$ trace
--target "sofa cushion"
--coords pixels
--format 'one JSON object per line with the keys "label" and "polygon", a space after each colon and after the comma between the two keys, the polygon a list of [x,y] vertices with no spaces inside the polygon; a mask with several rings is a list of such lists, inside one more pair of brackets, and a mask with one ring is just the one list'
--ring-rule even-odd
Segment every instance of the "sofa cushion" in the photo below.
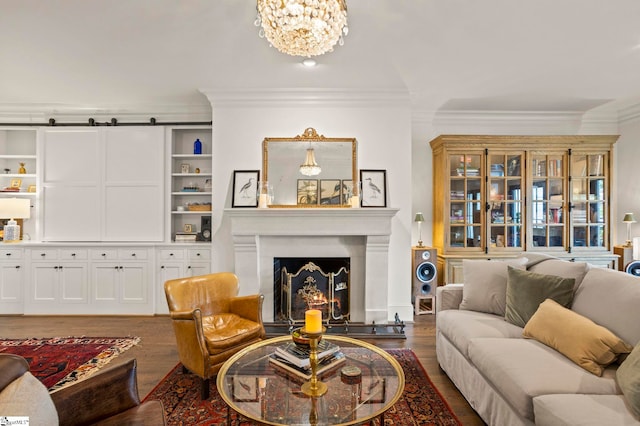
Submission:
{"label": "sofa cushion", "polygon": [[532,338],[557,350],[571,360],[593,374],[600,376],[606,366],[615,361],[619,354],[631,352],[632,347],[608,330],[585,317],[562,306],[551,299],[547,299],[542,303],[526,325],[523,332],[524,337]]}
{"label": "sofa cushion", "polygon": [[590,268],[574,296],[572,310],[590,319],[608,329],[626,342],[633,346],[640,342],[640,308],[640,278],[620,271],[600,268]]}
{"label": "sofa cushion", "polygon": [[573,298],[574,278],[563,278],[559,276],[541,274],[509,267],[506,294],[506,304],[505,319],[509,322],[520,327],[524,327],[543,301],[549,298],[554,300],[563,306],[570,307]]}
{"label": "sofa cushion", "polygon": [[503,317],[496,315],[464,310],[447,310],[438,313],[436,324],[438,331],[444,335],[464,356],[468,358],[468,346],[471,339],[485,337],[521,338],[522,328],[513,325],[505,321]]}
{"label": "sofa cushion", "polygon": [[636,418],[640,419],[640,343],[635,346],[635,347],[631,353],[620,366],[616,372],[616,376],[618,383],[627,402],[629,408]]}
{"label": "sofa cushion", "polygon": [[533,401],[536,426],[573,426],[577,425],[584,426],[620,425],[639,426],[638,421],[634,419],[630,412],[626,409],[623,397],[619,395],[552,394],[535,397]]}
{"label": "sofa cushion", "polygon": [[463,299],[460,305],[460,309],[489,313],[504,316],[506,303],[507,267],[510,265],[517,268],[524,269],[527,259],[523,257],[501,261],[494,261],[467,259],[462,259],[464,280]]}
{"label": "sofa cushion", "polygon": [[533,421],[533,398],[539,395],[573,393],[606,394],[619,394],[616,384],[614,367],[607,369],[601,377],[592,374],[581,368],[553,349],[534,340],[526,339],[480,338],[471,340],[468,350],[470,360],[496,391],[522,416]]}
{"label": "sofa cushion", "polygon": [[58,425],[58,415],[55,407],[46,387],[28,371],[7,385],[0,394],[0,416],[29,417],[29,425],[44,425],[49,426]]}
{"label": "sofa cushion", "polygon": [[565,278],[575,278],[574,292],[579,287],[590,268],[588,263],[584,262],[572,262],[564,260],[550,258],[550,259],[543,260],[528,268],[529,271],[541,274],[553,275]]}

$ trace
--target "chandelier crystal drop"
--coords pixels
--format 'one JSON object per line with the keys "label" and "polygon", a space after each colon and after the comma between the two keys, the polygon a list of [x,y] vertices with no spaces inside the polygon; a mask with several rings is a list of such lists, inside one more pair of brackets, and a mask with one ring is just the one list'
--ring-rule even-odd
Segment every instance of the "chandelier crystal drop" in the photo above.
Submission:
{"label": "chandelier crystal drop", "polygon": [[315,159],[314,148],[308,148],[306,154],[306,158],[304,164],[301,165],[299,169],[300,173],[306,176],[315,176],[321,173],[321,167],[317,163]]}
{"label": "chandelier crystal drop", "polygon": [[333,51],[333,47],[338,43],[341,47],[344,43],[343,37],[348,34],[347,19],[347,10],[345,0],[257,0],[258,17],[253,24],[261,27],[259,37],[266,37],[270,44],[281,52],[294,56],[312,57]]}

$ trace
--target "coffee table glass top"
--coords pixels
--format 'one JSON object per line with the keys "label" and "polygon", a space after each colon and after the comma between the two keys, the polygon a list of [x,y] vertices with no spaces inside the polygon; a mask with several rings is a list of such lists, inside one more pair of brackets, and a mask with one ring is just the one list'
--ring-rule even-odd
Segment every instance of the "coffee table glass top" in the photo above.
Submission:
{"label": "coffee table glass top", "polygon": [[[312,398],[301,392],[301,385],[308,381],[268,361],[276,348],[291,341],[291,336],[283,336],[265,340],[250,346],[237,353],[224,364],[217,376],[217,389],[227,405],[242,416],[259,423],[271,425],[346,425],[357,424],[382,415],[400,398],[404,388],[404,374],[398,362],[386,352],[368,343],[346,337],[326,335],[322,337],[338,345],[347,360],[319,377],[329,388],[323,396]],[[353,376],[354,367],[362,374]],[[345,367],[351,374],[340,374]]]}

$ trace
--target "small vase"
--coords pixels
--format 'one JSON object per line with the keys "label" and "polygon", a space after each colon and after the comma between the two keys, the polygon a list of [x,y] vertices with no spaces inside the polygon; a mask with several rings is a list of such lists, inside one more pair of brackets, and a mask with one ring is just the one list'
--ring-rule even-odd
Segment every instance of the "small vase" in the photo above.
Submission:
{"label": "small vase", "polygon": [[21,162],[20,161],[20,166],[18,172],[20,174],[26,174],[27,172],[26,173],[25,163]]}
{"label": "small vase", "polygon": [[194,143],[194,154],[199,155],[197,154],[202,154],[202,144],[198,137]]}

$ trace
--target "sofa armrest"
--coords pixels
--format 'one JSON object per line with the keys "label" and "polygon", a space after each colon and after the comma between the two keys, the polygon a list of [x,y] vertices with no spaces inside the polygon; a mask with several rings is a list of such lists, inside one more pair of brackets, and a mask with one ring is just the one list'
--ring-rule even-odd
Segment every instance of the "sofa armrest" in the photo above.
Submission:
{"label": "sofa armrest", "polygon": [[60,425],[68,425],[91,424],[110,417],[139,405],[140,401],[138,393],[136,373],[136,360],[132,359],[126,363],[100,371],[96,374],[83,380],[50,393],[58,413]]}
{"label": "sofa armrest", "polygon": [[459,309],[459,306],[462,300],[463,292],[463,284],[448,284],[444,286],[438,286],[436,290],[436,314],[441,311],[453,309]]}
{"label": "sofa armrest", "polygon": [[12,382],[21,376],[29,370],[29,364],[23,357],[12,354],[4,354],[0,354],[0,391],[1,391]]}

